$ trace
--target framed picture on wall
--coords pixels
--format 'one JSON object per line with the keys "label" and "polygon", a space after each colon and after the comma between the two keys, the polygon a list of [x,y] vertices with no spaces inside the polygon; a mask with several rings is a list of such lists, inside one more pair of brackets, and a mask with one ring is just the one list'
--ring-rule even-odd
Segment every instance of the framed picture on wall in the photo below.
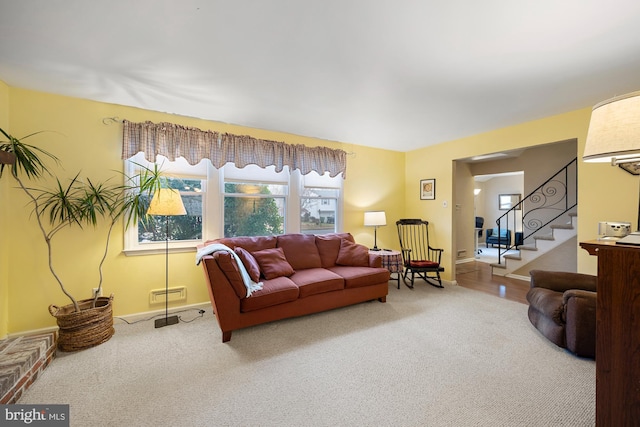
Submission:
{"label": "framed picture on wall", "polygon": [[519,205],[520,201],[520,194],[499,194],[499,210],[509,210],[515,207],[517,211],[521,209]]}
{"label": "framed picture on wall", "polygon": [[435,186],[436,184],[435,179],[424,179],[420,181],[420,200],[435,200]]}

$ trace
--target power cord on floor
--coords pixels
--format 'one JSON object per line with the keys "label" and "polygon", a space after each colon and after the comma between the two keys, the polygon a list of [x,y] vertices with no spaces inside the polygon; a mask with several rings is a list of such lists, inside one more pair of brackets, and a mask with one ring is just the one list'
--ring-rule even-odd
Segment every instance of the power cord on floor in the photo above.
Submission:
{"label": "power cord on floor", "polygon": [[205,312],[206,311],[201,309],[197,311],[199,315],[189,320],[184,320],[182,317],[178,316],[179,320],[184,323],[190,323],[198,319],[198,318],[202,318]]}
{"label": "power cord on floor", "polygon": [[[187,309],[180,311],[169,313],[173,315],[177,314],[190,312],[197,311],[197,315],[193,318],[188,320],[184,320],[181,316],[177,316],[179,320],[184,323],[190,323],[198,319],[203,317],[206,311],[202,309]],[[120,317],[114,316],[114,320],[120,320],[126,324],[131,325],[156,319],[157,318],[165,316],[165,314],[158,314],[147,318],[145,318],[134,321],[129,321],[124,318]]]}

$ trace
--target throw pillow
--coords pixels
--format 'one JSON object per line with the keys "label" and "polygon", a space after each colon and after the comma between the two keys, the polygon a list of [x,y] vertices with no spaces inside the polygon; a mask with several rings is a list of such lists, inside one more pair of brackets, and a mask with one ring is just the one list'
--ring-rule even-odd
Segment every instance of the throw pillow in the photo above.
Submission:
{"label": "throw pillow", "polygon": [[266,249],[252,253],[252,254],[259,264],[262,274],[267,280],[283,276],[290,276],[295,272],[286,259],[282,248],[275,248],[271,249]]}
{"label": "throw pillow", "polygon": [[369,251],[367,247],[350,241],[346,239],[341,240],[340,250],[335,264],[350,266],[369,266]]}
{"label": "throw pillow", "polygon": [[294,270],[298,270],[312,268],[321,268],[321,261],[314,235],[296,234],[286,234],[278,236],[277,241],[277,246],[282,248],[287,260]]}
{"label": "throw pillow", "polygon": [[236,247],[235,250],[236,253],[242,262],[250,277],[255,283],[259,282],[260,274],[260,268],[258,263],[251,253],[244,249],[240,247]]}
{"label": "throw pillow", "polygon": [[350,233],[330,233],[332,234],[320,235],[316,235],[315,237],[318,250],[321,260],[321,266],[324,268],[334,267],[340,250],[341,240],[346,239],[354,243],[355,241]]}

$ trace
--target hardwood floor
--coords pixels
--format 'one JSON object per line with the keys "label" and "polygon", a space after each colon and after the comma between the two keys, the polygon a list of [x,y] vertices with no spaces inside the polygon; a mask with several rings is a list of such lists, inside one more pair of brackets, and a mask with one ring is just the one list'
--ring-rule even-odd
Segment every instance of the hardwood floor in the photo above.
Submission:
{"label": "hardwood floor", "polygon": [[459,286],[484,292],[503,298],[525,304],[527,304],[526,295],[530,286],[528,281],[505,277],[491,274],[491,268],[488,263],[476,261],[456,265],[456,280]]}

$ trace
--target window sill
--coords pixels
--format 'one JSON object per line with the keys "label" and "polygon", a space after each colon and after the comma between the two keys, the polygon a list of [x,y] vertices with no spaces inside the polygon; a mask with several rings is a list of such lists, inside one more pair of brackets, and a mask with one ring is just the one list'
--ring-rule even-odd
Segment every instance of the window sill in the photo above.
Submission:
{"label": "window sill", "polygon": [[[142,256],[147,255],[166,254],[166,247],[159,248],[158,246],[153,248],[133,249],[126,249],[122,252],[127,256]],[[168,252],[171,253],[175,253],[196,252],[196,246],[174,247],[169,247]]]}

